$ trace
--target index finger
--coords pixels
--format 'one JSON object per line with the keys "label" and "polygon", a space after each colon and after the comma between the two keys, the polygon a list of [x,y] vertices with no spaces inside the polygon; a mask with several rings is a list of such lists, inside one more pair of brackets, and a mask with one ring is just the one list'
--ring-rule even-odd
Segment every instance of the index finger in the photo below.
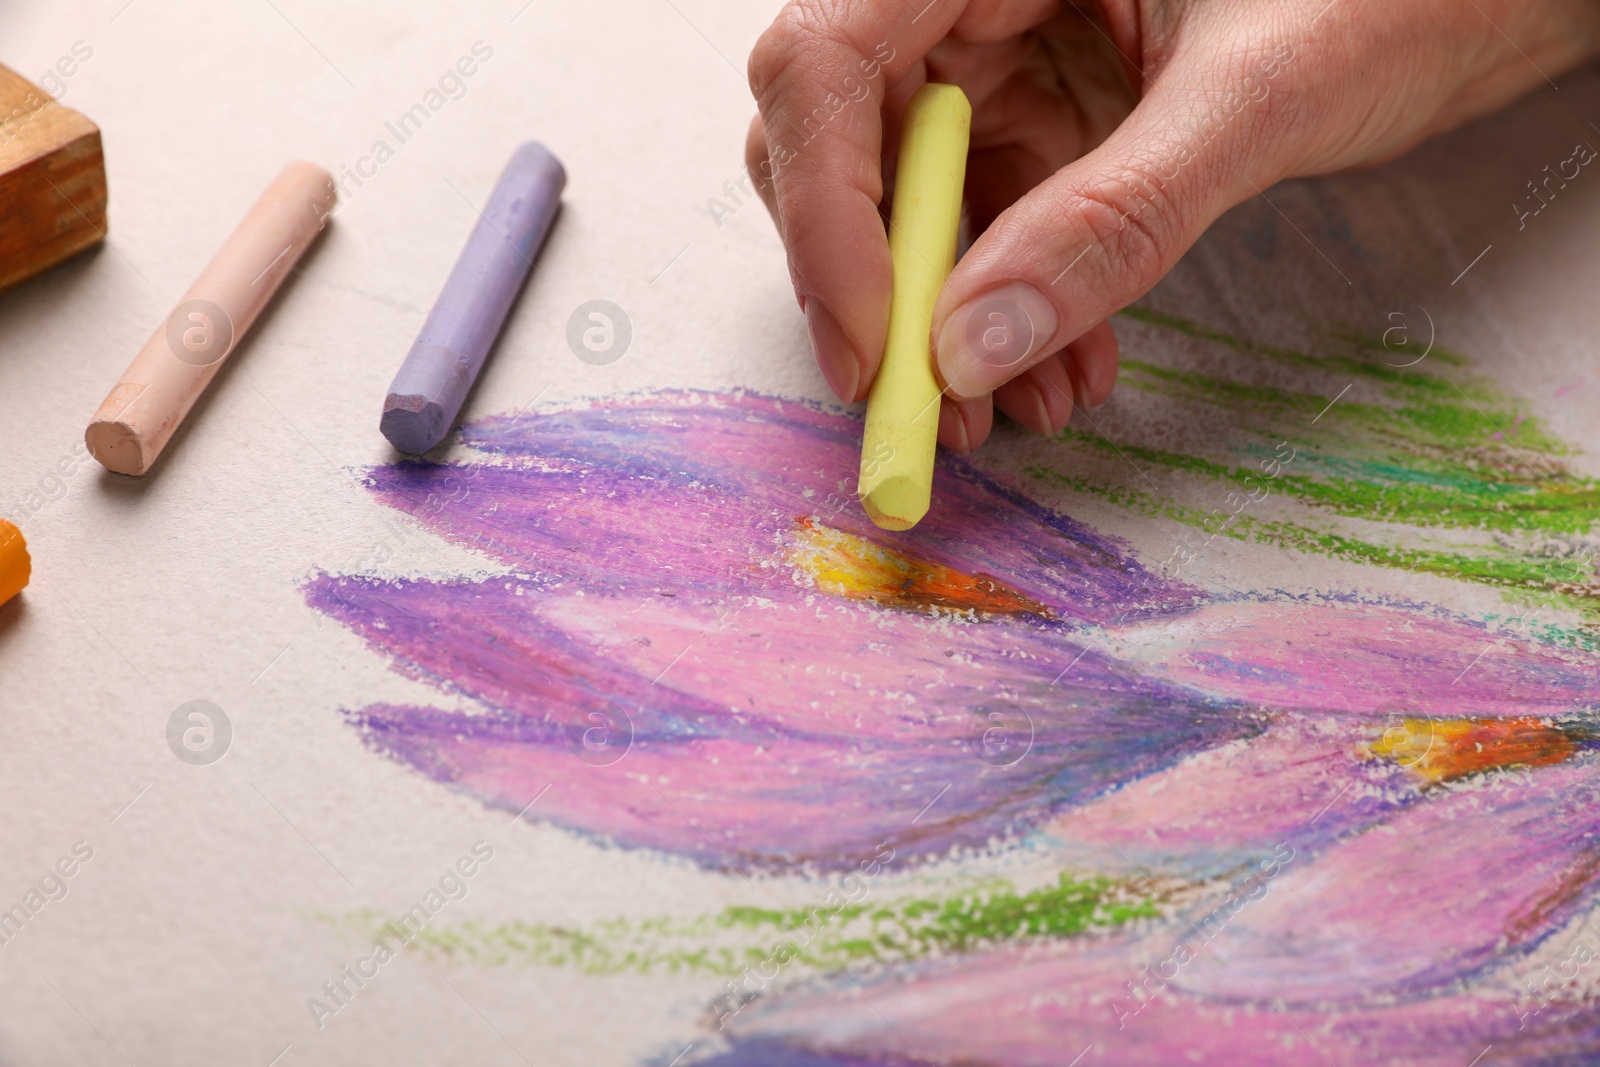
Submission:
{"label": "index finger", "polygon": [[883,105],[891,88],[914,71],[928,50],[947,34],[967,5],[965,0],[915,0],[905,4],[876,0],[792,0],[754,46],[749,61],[749,79],[762,119],[768,156],[755,176],[758,183],[771,183],[793,283],[825,374],[845,402],[863,399],[876,372],[884,344],[892,276],[887,238],[877,205],[882,199]]}

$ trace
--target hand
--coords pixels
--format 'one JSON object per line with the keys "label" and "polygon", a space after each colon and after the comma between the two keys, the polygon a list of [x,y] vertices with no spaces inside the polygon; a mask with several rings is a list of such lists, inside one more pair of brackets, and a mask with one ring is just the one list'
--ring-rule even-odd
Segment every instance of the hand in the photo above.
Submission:
{"label": "hand", "polygon": [[1596,53],[1600,7],[1592,0],[838,0],[792,0],[751,52],[748,73],[761,112],[748,133],[747,164],[787,246],[790,270],[820,367],[832,388],[847,403],[865,398],[882,357],[892,269],[881,211],[898,118],[913,91],[929,79],[964,88],[975,110],[965,190],[975,242],[946,281],[930,335],[945,395],[939,441],[964,453],[988,436],[994,406],[1040,433],[1059,433],[1073,409],[1102,403],[1112,390],[1119,352],[1107,317],[1149,291],[1220,213],[1279,181],[1387,159],[1436,133],[1500,106]]}

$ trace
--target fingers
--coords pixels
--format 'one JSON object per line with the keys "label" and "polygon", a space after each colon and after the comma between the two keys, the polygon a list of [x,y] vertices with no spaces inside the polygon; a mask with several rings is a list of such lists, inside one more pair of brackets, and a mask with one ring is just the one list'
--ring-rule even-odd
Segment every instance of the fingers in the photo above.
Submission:
{"label": "fingers", "polygon": [[821,369],[835,392],[846,402],[864,399],[880,360],[885,337],[892,273],[886,235],[877,208],[883,198],[884,140],[889,133],[891,164],[897,114],[926,75],[925,58],[942,39],[993,61],[988,65],[969,63],[962,84],[1007,67],[1004,54],[1020,51],[1019,35],[1051,14],[1058,0],[930,0],[926,3],[883,3],[878,0],[792,0],[752,50],[748,73],[761,115],[747,139],[746,163],[785,240],[791,275]]}
{"label": "fingers", "polygon": [[1017,422],[1045,436],[1055,436],[1066,426],[1076,408],[1091,408],[1105,401],[1114,381],[1118,346],[1110,324],[1102,322],[1065,350],[1040,362],[997,389],[993,395],[964,400],[945,397],[941,409],[939,443],[960,454],[968,454],[982,445],[992,430],[994,408],[998,408]]}
{"label": "fingers", "polygon": [[[824,301],[810,294],[796,292],[802,312],[806,317],[808,337],[820,370],[829,386],[842,401],[848,403],[859,399],[865,387],[862,380],[865,375],[868,387],[877,364],[866,364],[856,354],[856,348]],[[750,123],[746,145],[746,165],[757,191],[779,230],[780,238],[784,238],[784,229],[777,205],[774,182],[760,178],[763,173],[770,173],[768,149],[762,119],[758,116]]]}
{"label": "fingers", "polygon": [[1103,322],[1092,328],[1065,350],[1040,361],[996,389],[993,395],[994,406],[1019,423],[1043,435],[1055,436],[1066,426],[1075,409],[1089,410],[1104,402],[1109,396],[1115,377],[1118,355],[1117,340],[1109,322]]}
{"label": "fingers", "polygon": [[999,387],[993,395],[995,406],[1020,424],[1044,436],[1054,436],[1066,425],[1074,410],[1073,385],[1064,362],[1071,357],[1059,352],[1054,357],[1045,359]]}
{"label": "fingers", "polygon": [[883,193],[881,158],[883,143],[882,107],[892,85],[903,78],[948,30],[963,6],[958,0],[942,0],[919,17],[914,5],[877,3],[873,0],[793,0],[755,45],[749,60],[750,82],[761,116],[766,156],[757,160],[753,176],[758,184],[771,183],[771,200],[788,253],[790,272],[823,373],[844,402],[863,399],[882,356],[892,275],[886,235],[877,207]]}
{"label": "fingers", "polygon": [[[955,453],[970,453],[983,444],[994,427],[994,407],[1038,434],[1053,437],[1064,429],[1075,410],[1102,403],[1111,390],[1109,378],[1102,387],[1104,393],[1090,403],[1080,368],[1084,356],[1071,347],[1035,364],[995,390],[994,397],[977,397],[972,400],[953,400],[948,396],[939,410],[939,443]],[[1094,343],[1103,350],[1110,335],[1110,323],[1103,323],[1089,332],[1097,337]],[[1110,340],[1110,357],[1115,364],[1115,337]]]}
{"label": "fingers", "polygon": [[980,446],[987,438],[992,428],[993,418],[993,406],[990,398],[986,396],[974,399],[957,401],[946,398],[941,401],[938,432],[938,440],[941,445],[959,454],[968,454]]}
{"label": "fingers", "polygon": [[1074,385],[1073,395],[1076,399],[1077,406],[1091,410],[1105,402],[1110,396],[1116,377],[1119,360],[1119,345],[1110,321],[1103,321],[1090,329],[1068,345],[1068,371]]}
{"label": "fingers", "polygon": [[[1292,128],[1285,93],[1275,93],[1272,84],[1294,57],[1288,44],[1243,49],[1203,40],[1189,49],[1202,57],[1174,56],[1132,114],[1103,144],[1057,172],[1001,214],[951,273],[934,313],[938,373],[954,397],[976,397],[992,391],[1082,338],[1073,360],[1087,403],[1103,402],[1115,377],[1116,348],[1109,328],[1090,338],[1090,330],[1152,287],[1217,216],[1288,170]],[[1218,54],[1230,57],[1225,70],[1215,66]],[[1022,405],[1026,389],[1008,401]]]}

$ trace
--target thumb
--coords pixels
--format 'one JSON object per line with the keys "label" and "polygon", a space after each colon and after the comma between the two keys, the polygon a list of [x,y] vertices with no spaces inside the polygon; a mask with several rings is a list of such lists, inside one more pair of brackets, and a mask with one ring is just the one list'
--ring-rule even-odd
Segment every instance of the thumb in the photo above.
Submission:
{"label": "thumb", "polygon": [[[1199,42],[1184,51],[1210,57],[1190,64],[1176,55],[1131,114],[1101,146],[1051,176],[999,216],[950,274],[936,306],[932,329],[939,375],[955,398],[982,397],[1065,347],[1152,288],[1221,213],[1287,173],[1287,131],[1293,128],[1287,87],[1296,49],[1285,40],[1246,50]],[[1088,394],[1102,399],[1109,392],[1115,369],[1114,357],[1078,368]],[[1216,56],[1225,56],[1226,69],[1218,71]]]}

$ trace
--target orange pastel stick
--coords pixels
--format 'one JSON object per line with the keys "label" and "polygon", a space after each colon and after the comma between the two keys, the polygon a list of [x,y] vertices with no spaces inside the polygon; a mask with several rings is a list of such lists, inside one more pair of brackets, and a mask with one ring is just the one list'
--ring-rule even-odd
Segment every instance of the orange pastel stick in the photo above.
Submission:
{"label": "orange pastel stick", "polygon": [[31,560],[21,531],[14,524],[0,518],[0,604],[4,604],[17,594],[28,584],[31,573]]}

